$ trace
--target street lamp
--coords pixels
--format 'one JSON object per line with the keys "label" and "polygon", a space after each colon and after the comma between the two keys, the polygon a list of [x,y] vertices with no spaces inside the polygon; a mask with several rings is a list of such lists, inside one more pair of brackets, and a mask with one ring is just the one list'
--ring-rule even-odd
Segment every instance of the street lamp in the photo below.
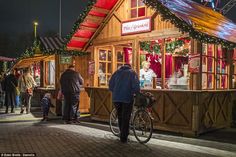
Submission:
{"label": "street lamp", "polygon": [[38,22],[34,22],[34,36],[36,39],[37,35],[37,30]]}

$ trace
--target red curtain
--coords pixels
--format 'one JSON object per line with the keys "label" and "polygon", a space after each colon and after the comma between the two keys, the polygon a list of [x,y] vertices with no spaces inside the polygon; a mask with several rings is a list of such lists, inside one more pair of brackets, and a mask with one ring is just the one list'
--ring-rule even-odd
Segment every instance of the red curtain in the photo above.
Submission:
{"label": "red curtain", "polygon": [[150,68],[154,71],[157,76],[157,78],[161,78],[161,65],[160,61],[159,63],[160,59],[159,55],[147,54],[146,55],[146,60],[150,62]]}
{"label": "red curtain", "polygon": [[[161,78],[161,69],[162,59],[161,55],[151,54],[146,54],[146,60],[150,62],[150,68],[154,71],[157,76],[157,78]],[[166,72],[165,70],[165,76],[166,78],[170,78],[172,74],[172,65],[173,59],[171,54],[166,54],[165,59],[165,64],[166,62],[165,68]]]}
{"label": "red curtain", "polygon": [[132,48],[125,48],[127,47],[123,48],[124,52],[125,62],[127,64],[131,64],[132,62]]}

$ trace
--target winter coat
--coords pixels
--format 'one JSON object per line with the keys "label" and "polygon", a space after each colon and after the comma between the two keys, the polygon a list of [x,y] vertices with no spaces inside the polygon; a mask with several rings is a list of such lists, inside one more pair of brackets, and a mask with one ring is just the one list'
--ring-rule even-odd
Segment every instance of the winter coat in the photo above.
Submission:
{"label": "winter coat", "polygon": [[113,74],[109,82],[109,90],[112,91],[112,101],[115,102],[131,103],[133,101],[133,97],[134,93],[136,93],[140,91],[139,80],[137,74],[132,70],[130,66],[125,65],[123,66]]}
{"label": "winter coat", "polygon": [[80,92],[80,88],[82,84],[83,86],[84,81],[81,75],[77,72],[73,70],[69,69],[68,69],[61,75],[60,82],[61,86],[61,90],[64,95],[67,94],[79,94]]}
{"label": "winter coat", "polygon": [[17,80],[15,76],[16,75],[11,74],[7,75],[4,82],[5,90],[7,92],[15,92],[15,88],[19,85],[18,84]]}
{"label": "winter coat", "polygon": [[20,76],[19,81],[19,86],[20,92],[25,93],[26,91],[26,89],[31,89],[29,88],[33,89],[36,85],[37,87],[37,85],[34,79],[31,75],[32,74],[28,73],[26,74],[22,74],[24,75]]}

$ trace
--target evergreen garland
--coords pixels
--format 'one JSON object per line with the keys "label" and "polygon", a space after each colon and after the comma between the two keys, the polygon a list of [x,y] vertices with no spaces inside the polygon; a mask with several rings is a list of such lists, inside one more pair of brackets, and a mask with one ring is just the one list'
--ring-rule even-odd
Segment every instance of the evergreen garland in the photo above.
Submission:
{"label": "evergreen garland", "polygon": [[65,45],[63,46],[67,47],[66,46],[70,41],[73,36],[76,32],[80,25],[84,20],[88,14],[89,12],[97,1],[98,0],[89,0],[88,3],[87,7],[85,9],[78,17],[72,28],[72,31],[67,35]]}
{"label": "evergreen garland", "polygon": [[41,52],[43,52],[43,55],[56,55],[73,56],[83,56],[88,55],[91,53],[87,52],[72,50],[66,50],[64,45],[62,48],[58,49],[49,49],[41,48],[40,45],[41,45],[39,41],[37,40],[36,39],[33,43],[33,46],[29,48],[25,48],[27,49],[19,56],[21,57],[16,58],[15,63],[19,61],[20,60],[27,58],[31,58],[32,57],[36,54],[36,50],[39,49],[40,49]]}
{"label": "evergreen garland", "polygon": [[[167,42],[166,45],[166,51],[169,53],[173,54],[184,55],[184,56],[188,55],[189,51],[189,49],[184,49],[181,51],[177,51],[175,52],[176,49],[181,47],[186,43],[183,40],[179,39],[178,40],[170,42]],[[156,54],[160,54],[161,52],[161,46],[157,43],[156,43],[152,45],[152,42],[150,41],[143,41],[145,42],[140,42],[140,46],[141,50],[143,50],[149,53],[153,53],[154,52]],[[190,38],[185,38],[186,40],[190,40]]]}
{"label": "evergreen garland", "polygon": [[140,48],[145,51],[149,53],[153,53],[154,52],[155,54],[159,54],[162,52],[160,50],[161,48],[159,44],[156,44],[152,45],[151,41],[143,41],[145,42],[140,42]]}
{"label": "evergreen garland", "polygon": [[198,40],[203,43],[210,43],[219,45],[220,43],[223,47],[231,49],[232,48],[236,48],[236,43],[233,43],[229,41],[205,34],[201,32],[195,30],[192,25],[190,25],[183,20],[174,15],[168,8],[163,5],[161,1],[157,0],[143,0],[144,3],[149,7],[150,7],[158,12],[162,15],[162,20],[170,21],[173,24],[178,28],[180,29],[180,31],[184,33],[185,32],[189,33],[190,37],[191,37]]}

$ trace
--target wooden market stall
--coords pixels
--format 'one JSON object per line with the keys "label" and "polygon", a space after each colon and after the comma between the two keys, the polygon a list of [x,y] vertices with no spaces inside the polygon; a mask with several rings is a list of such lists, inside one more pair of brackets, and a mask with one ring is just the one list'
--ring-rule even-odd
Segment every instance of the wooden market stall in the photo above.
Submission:
{"label": "wooden market stall", "polygon": [[[155,96],[157,101],[153,107],[154,123],[154,128],[192,135],[197,135],[215,129],[230,126],[231,121],[233,96],[236,94],[236,51],[232,49],[236,47],[236,25],[231,21],[220,14],[195,2],[188,0],[174,0],[170,1],[158,0],[114,0],[97,0],[89,5],[85,12],[80,17],[70,35],[70,39],[66,45],[68,49],[73,49],[91,52],[91,60],[87,62],[89,78],[88,86],[86,90],[90,98],[91,114],[93,119],[103,121],[108,121],[110,112],[113,108],[111,98],[112,96],[107,87],[110,77],[119,67],[125,63],[130,63],[134,69],[140,76],[140,82],[143,91],[151,91]],[[152,72],[151,77],[144,76],[143,67],[147,62]]]}
{"label": "wooden market stall", "polygon": [[[80,70],[82,68],[79,66],[84,64],[83,60],[87,61],[88,54],[81,56],[81,52],[75,56],[75,53],[70,51],[61,51],[65,41],[65,39],[58,37],[40,37],[38,40],[41,46],[32,48],[34,53],[34,56],[25,57],[21,59],[15,64],[13,68],[24,69],[22,68],[31,67],[32,71],[32,75],[33,75],[38,86],[34,91],[34,95],[32,101],[32,106],[36,106],[39,107],[40,103],[39,103],[44,94],[48,92],[52,94],[52,102],[56,108],[51,108],[52,112],[57,115],[61,115],[61,102],[57,100],[57,95],[60,88],[60,82],[59,82],[61,74],[70,66],[68,65],[76,64],[76,70],[81,72],[81,75],[86,78],[87,74]],[[88,104],[89,99],[86,92],[83,90],[81,93],[82,98],[81,99],[79,111],[83,113],[89,113],[89,102]],[[80,58],[80,61],[77,59]]]}

